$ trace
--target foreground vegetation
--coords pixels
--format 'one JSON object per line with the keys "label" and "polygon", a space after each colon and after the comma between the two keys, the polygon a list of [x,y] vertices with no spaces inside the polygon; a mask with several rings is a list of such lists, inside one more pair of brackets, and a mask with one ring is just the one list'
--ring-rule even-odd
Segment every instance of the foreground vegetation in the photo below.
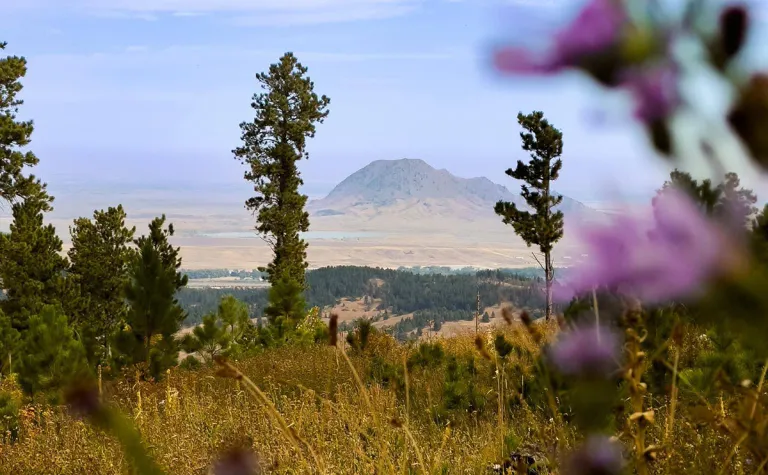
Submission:
{"label": "foreground vegetation", "polygon": [[[318,473],[321,467],[306,448],[296,449],[290,440],[294,435],[311,447],[325,473],[490,473],[494,464],[514,463],[525,473],[549,473],[578,441],[569,404],[558,398],[557,414],[550,413],[546,392],[537,386],[536,359],[540,347],[522,325],[482,335],[485,347],[479,352],[473,334],[405,347],[380,334],[371,335],[363,351],[347,347],[353,365],[362,380],[361,386],[339,350],[326,344],[277,348],[233,363],[262,390],[291,429],[285,434],[274,412],[248,391],[247,383],[221,377],[213,366],[193,371],[173,368],[159,384],[137,380],[131,376],[104,383],[104,398],[130,416],[155,459],[168,474],[204,474],[214,462],[231,448],[252,447],[263,469],[270,473]],[[117,440],[62,409],[39,405],[26,406],[19,416],[16,443],[10,443],[8,432],[0,457],[0,473],[29,474],[128,473],[130,465]],[[734,452],[729,436],[701,422],[700,407],[688,396],[678,406],[674,421],[669,416],[672,399],[662,397],[649,400],[648,409],[656,411],[656,424],[648,435],[648,442],[669,447],[655,464],[656,473],[711,473],[714,466],[726,473],[754,473],[755,461],[745,449]],[[693,336],[682,341],[680,370],[703,363],[712,352],[712,344]],[[733,415],[732,398],[725,393],[722,401],[714,400],[717,418]],[[553,325],[533,324],[546,338],[557,330]],[[1,387],[18,399],[19,393],[7,379]],[[512,350],[495,343],[501,334]]]}

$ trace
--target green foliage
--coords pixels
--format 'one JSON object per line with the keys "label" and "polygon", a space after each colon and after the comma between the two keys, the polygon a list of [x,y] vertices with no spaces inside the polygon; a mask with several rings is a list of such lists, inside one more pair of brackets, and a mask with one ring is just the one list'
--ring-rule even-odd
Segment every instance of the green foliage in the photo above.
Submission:
{"label": "green foliage", "polygon": [[128,307],[125,297],[125,290],[130,281],[129,271],[136,252],[127,246],[133,241],[135,228],[127,228],[125,224],[126,214],[121,205],[116,208],[111,207],[104,211],[94,211],[93,220],[85,218],[77,218],[70,230],[72,246],[68,252],[70,263],[68,279],[72,279],[77,285],[79,301],[74,315],[70,315],[78,327],[80,335],[92,364],[100,362],[107,355],[108,338],[115,330],[119,322],[127,317]]}
{"label": "green foliage", "polygon": [[216,314],[210,314],[203,319],[203,324],[194,328],[192,334],[186,336],[182,342],[182,346],[184,350],[190,353],[197,352],[207,363],[211,363],[216,356],[226,353],[232,342],[231,335],[223,325],[220,316]]}
{"label": "green foliage", "polygon": [[277,340],[284,339],[293,331],[304,316],[305,308],[306,304],[302,294],[302,289],[300,283],[296,280],[285,278],[281,278],[272,285],[269,290],[269,303],[264,312],[268,319]]}
{"label": "green foliage", "polygon": [[126,316],[126,323],[116,334],[114,344],[117,351],[115,361],[117,368],[130,364],[146,363],[153,378],[159,379],[167,368],[176,364],[179,346],[174,336],[186,316],[175,297],[177,291],[187,284],[187,277],[178,272],[181,262],[178,248],[174,248],[167,239],[173,235],[173,227],[170,223],[167,229],[163,229],[165,215],[155,219],[149,224],[150,234],[134,240],[139,250],[130,267],[130,282],[126,289],[126,297],[130,305],[130,310]]}
{"label": "green foliage", "polygon": [[[26,169],[31,168],[38,164],[39,160],[31,151],[25,150],[29,145],[34,128],[32,121],[18,121],[17,116],[20,107],[24,102],[17,97],[23,88],[21,80],[27,73],[27,63],[25,57],[7,56],[0,59],[0,199],[14,204],[17,200],[35,199],[41,203],[44,211],[50,210],[50,202],[53,198],[48,197],[45,191],[46,186],[32,175],[25,175]],[[8,44],[0,41],[0,50],[4,50]]]}
{"label": "green foliage", "polygon": [[347,333],[346,340],[352,349],[357,352],[364,352],[368,346],[371,335],[376,332],[376,331],[369,319],[358,319],[356,322],[356,326],[355,330]]}
{"label": "green foliage", "polygon": [[4,374],[11,374],[13,371],[12,365],[13,361],[17,356],[21,341],[20,334],[11,324],[11,319],[0,310],[0,377]]}
{"label": "green foliage", "polygon": [[738,175],[733,172],[726,173],[723,179],[719,184],[715,185],[708,179],[700,181],[693,179],[689,173],[675,169],[670,174],[670,179],[665,182],[658,194],[673,186],[677,187],[688,193],[701,207],[707,215],[727,220],[728,222],[745,226],[749,224],[753,215],[758,211],[755,205],[757,198],[753,191],[742,187]]}
{"label": "green foliage", "polygon": [[552,312],[551,283],[554,277],[554,270],[551,260],[551,252],[555,243],[563,237],[563,212],[554,210],[562,201],[562,196],[551,193],[551,182],[557,179],[562,166],[561,154],[563,146],[562,133],[545,119],[542,112],[536,111],[528,115],[518,114],[518,121],[525,131],[520,134],[523,144],[523,150],[531,152],[531,160],[526,164],[519,160],[515,169],[509,169],[505,172],[512,178],[523,181],[521,196],[533,212],[519,209],[515,203],[499,201],[495,207],[495,212],[502,217],[504,223],[512,226],[516,234],[522,238],[528,246],[536,245],[544,256],[544,267],[547,286],[547,304],[546,317],[549,318]]}
{"label": "green foliage", "polygon": [[504,360],[515,350],[515,347],[509,342],[505,339],[503,334],[500,333],[495,336],[494,341],[494,347],[496,352],[501,359]]}
{"label": "green foliage", "polygon": [[[401,322],[400,327],[404,331],[410,331],[431,321],[438,322],[468,320],[473,319],[476,294],[479,290],[481,302],[509,302],[520,308],[543,308],[545,301],[536,279],[518,275],[511,271],[482,271],[453,275],[429,274],[416,274],[411,271],[352,266],[334,266],[307,271],[307,289],[303,292],[308,305],[322,307],[336,304],[340,299],[345,297],[362,298],[366,296],[380,301],[378,310],[393,315],[416,312],[413,319]],[[229,293],[247,305],[252,319],[262,315],[268,301],[268,288],[233,288],[225,289],[203,288],[183,288],[176,297],[189,316],[184,325],[193,325],[201,322],[204,315],[216,311],[221,298]]]}
{"label": "green foliage", "polygon": [[314,84],[306,75],[307,69],[299,63],[293,53],[285,53],[279,62],[270,66],[268,73],[258,73],[256,78],[264,92],[253,95],[252,107],[256,113],[254,121],[240,123],[243,145],[233,151],[236,159],[249,167],[245,174],[245,179],[253,183],[256,196],[247,200],[246,207],[257,215],[258,224],[256,228],[274,252],[273,260],[266,269],[259,269],[267,272],[269,280],[273,285],[283,279],[294,280],[302,290],[305,286],[306,256],[306,243],[298,233],[309,231],[309,215],[304,209],[308,197],[298,191],[303,182],[297,166],[297,161],[308,158],[306,139],[315,136],[316,124],[322,123],[329,113],[327,107],[331,101],[325,96],[319,97],[313,92]]}
{"label": "green foliage", "polygon": [[486,312],[484,312],[481,318],[481,322],[485,323],[489,323],[490,321],[490,317],[488,313]]}
{"label": "green foliage", "polygon": [[[19,434],[19,412],[21,405],[21,401],[12,394],[8,392],[0,392],[0,442],[7,443],[16,441]],[[6,439],[7,436],[10,440]]]}
{"label": "green foliage", "polygon": [[254,326],[251,322],[248,313],[247,306],[231,295],[227,295],[221,299],[217,313],[208,315],[204,317],[202,326],[195,327],[192,333],[186,336],[181,344],[186,352],[198,352],[206,362],[210,363],[216,355],[225,355],[229,357],[238,356],[250,350],[256,345],[263,343],[258,334],[254,334]]}
{"label": "green foliage", "polygon": [[46,394],[50,400],[57,402],[61,400],[62,390],[77,381],[88,375],[88,367],[84,349],[81,343],[75,339],[74,333],[68,322],[67,316],[58,307],[47,305],[40,313],[29,318],[29,326],[24,335],[19,353],[18,376],[19,384],[26,394],[31,395],[42,393]]}
{"label": "green foliage", "polygon": [[478,388],[476,383],[478,372],[474,356],[460,358],[454,355],[450,355],[447,360],[445,382],[443,389],[443,411],[461,410],[470,413],[475,413],[481,411],[485,406],[487,402],[486,398]]}
{"label": "green foliage", "polygon": [[418,369],[435,369],[442,366],[445,360],[446,354],[440,342],[426,342],[418,345],[417,350],[408,357],[406,361],[406,366],[409,372],[412,372]]}
{"label": "green foliage", "polygon": [[227,295],[220,301],[218,309],[218,316],[229,333],[233,342],[238,343],[242,340],[245,331],[250,323],[250,319],[247,305],[231,295]]}
{"label": "green foliage", "polygon": [[192,355],[188,355],[187,357],[183,359],[179,365],[181,368],[189,371],[193,371],[199,369],[202,365],[199,359]]}
{"label": "green foliage", "polygon": [[8,297],[0,302],[0,308],[11,318],[13,327],[22,330],[27,328],[30,316],[39,313],[45,305],[61,304],[65,299],[65,283],[64,274],[68,266],[67,259],[61,256],[62,242],[56,235],[54,226],[43,224],[43,213],[47,208],[47,202],[31,198],[12,205],[13,221],[10,226],[10,233],[0,235],[0,279]]}

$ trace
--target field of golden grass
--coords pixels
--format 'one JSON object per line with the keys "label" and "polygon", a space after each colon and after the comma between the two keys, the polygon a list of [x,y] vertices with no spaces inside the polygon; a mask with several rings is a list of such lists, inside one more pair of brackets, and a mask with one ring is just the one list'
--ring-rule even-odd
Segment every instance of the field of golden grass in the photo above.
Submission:
{"label": "field of golden grass", "polygon": [[[349,361],[339,348],[321,345],[274,349],[233,364],[261,389],[275,406],[275,413],[250,394],[245,383],[217,377],[215,367],[192,371],[173,369],[161,383],[137,382],[128,377],[105,382],[104,399],[131,416],[150,452],[170,474],[206,474],[218,455],[229,447],[245,445],[256,450],[265,473],[386,474],[390,473],[469,474],[489,473],[489,466],[506,458],[512,450],[556,462],[576,441],[575,431],[566,421],[549,419],[539,406],[525,401],[513,408],[498,404],[507,382],[495,378],[494,363],[479,357],[472,334],[440,339],[446,354],[473,358],[477,367],[476,389],[488,399],[487,410],[472,414],[456,410],[446,418],[436,418],[433,411],[444,403],[445,368],[416,369],[408,374],[405,392],[368,377],[377,358],[400,366],[414,350],[384,336],[373,338],[365,356],[352,352]],[[19,440],[0,445],[0,474],[130,474],[126,459],[115,439],[59,409],[33,405],[23,408]],[[682,415],[672,430],[667,452],[656,464],[657,473],[711,473],[712,466],[737,467],[737,461],[723,465],[731,448],[715,431],[697,426]],[[536,353],[537,345],[515,327],[503,329],[512,343]],[[657,423],[649,438],[661,441],[665,424],[666,405],[656,402]],[[531,361],[513,361],[522,377]],[[489,343],[494,336],[489,332],[482,335]],[[279,428],[281,418],[290,431]],[[5,380],[3,390],[13,385]]]}

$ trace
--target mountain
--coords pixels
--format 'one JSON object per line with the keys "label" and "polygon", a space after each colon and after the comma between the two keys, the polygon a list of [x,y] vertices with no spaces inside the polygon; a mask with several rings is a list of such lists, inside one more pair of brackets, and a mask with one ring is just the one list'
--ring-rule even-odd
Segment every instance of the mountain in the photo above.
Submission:
{"label": "mountain", "polygon": [[[308,210],[314,217],[353,216],[370,219],[387,215],[420,218],[448,216],[469,222],[488,217],[498,220],[493,210],[495,203],[501,200],[512,202],[522,207],[527,208],[520,196],[484,177],[470,178],[460,178],[443,169],[437,170],[421,159],[402,159],[398,160],[377,160],[350,175],[340,183],[323,199],[311,201],[308,205]],[[563,197],[563,201],[558,208],[566,215],[566,219],[586,219],[600,213],[571,198]]]}

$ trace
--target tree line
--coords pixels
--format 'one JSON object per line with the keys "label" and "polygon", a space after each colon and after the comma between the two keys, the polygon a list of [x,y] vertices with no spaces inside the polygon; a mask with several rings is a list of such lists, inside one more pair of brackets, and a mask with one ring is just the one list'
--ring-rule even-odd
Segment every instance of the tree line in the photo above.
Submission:
{"label": "tree line", "polygon": [[[510,302],[519,307],[543,308],[543,294],[538,290],[539,281],[509,272],[484,270],[471,274],[447,275],[433,274],[416,274],[407,271],[355,266],[336,266],[307,271],[306,277],[307,287],[303,295],[308,306],[322,308],[335,305],[341,298],[380,299],[379,309],[394,315],[420,311],[451,312],[460,312],[464,315],[474,312],[478,293],[482,305],[493,305],[502,301]],[[228,289],[196,288],[185,288],[180,290],[177,299],[188,315],[184,323],[189,326],[199,324],[204,316],[215,309],[222,297],[230,295],[247,304],[252,319],[261,316],[268,303],[268,290],[237,288]],[[440,321],[451,321],[449,317],[438,317]]]}

